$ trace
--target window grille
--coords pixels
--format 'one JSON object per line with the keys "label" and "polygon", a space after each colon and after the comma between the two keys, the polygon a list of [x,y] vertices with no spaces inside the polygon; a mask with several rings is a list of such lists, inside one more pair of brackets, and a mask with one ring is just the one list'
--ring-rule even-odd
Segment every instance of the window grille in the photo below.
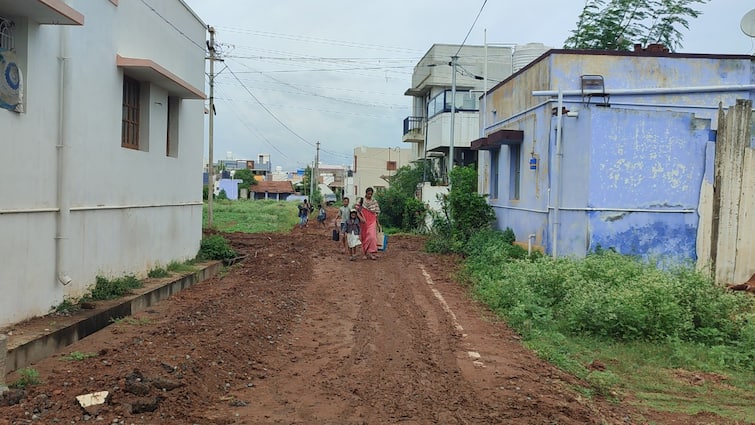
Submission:
{"label": "window grille", "polygon": [[15,25],[14,22],[7,18],[0,16],[0,49],[12,50],[15,48],[14,41],[14,29]]}
{"label": "window grille", "polygon": [[124,76],[123,85],[123,106],[122,129],[122,147],[134,149],[139,149],[139,126],[140,110],[139,106],[140,100],[140,84],[137,80]]}

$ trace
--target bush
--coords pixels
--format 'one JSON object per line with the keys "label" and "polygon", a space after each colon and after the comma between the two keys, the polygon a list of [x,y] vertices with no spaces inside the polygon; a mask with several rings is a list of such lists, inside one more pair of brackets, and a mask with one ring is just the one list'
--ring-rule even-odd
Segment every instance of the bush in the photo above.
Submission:
{"label": "bush", "polygon": [[220,235],[217,234],[208,236],[202,239],[197,257],[197,259],[201,261],[214,260],[226,260],[236,258],[237,254],[230,246],[227,240]]}
{"label": "bush", "polygon": [[484,196],[477,193],[477,173],[473,166],[453,168],[450,174],[451,180],[451,188],[448,194],[441,201],[441,213],[433,216],[433,228],[432,235],[425,248],[431,252],[461,252],[473,234],[485,229],[490,229],[491,225],[495,220],[495,215],[492,208],[487,202]]}
{"label": "bush", "polygon": [[100,276],[96,276],[96,282],[89,295],[83,298],[86,300],[98,301],[99,300],[108,300],[118,298],[127,294],[131,293],[133,289],[139,288],[143,286],[142,282],[132,275],[128,275],[123,277],[115,279],[110,279]]}

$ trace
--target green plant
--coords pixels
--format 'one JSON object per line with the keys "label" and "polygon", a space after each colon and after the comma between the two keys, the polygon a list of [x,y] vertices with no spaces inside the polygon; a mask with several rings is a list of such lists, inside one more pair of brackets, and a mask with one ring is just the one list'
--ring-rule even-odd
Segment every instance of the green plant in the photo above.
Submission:
{"label": "green plant", "polygon": [[80,310],[81,308],[79,302],[75,299],[66,297],[61,303],[53,307],[54,312],[57,313],[70,314]]}
{"label": "green plant", "polygon": [[14,382],[10,384],[10,387],[22,389],[31,386],[41,384],[39,372],[35,369],[26,367],[28,368],[23,368],[18,371],[20,378]]}
{"label": "green plant", "polygon": [[136,325],[136,326],[147,325],[153,322],[148,318],[120,317],[122,318],[111,318],[110,321],[115,324]]}
{"label": "green plant", "polygon": [[220,200],[228,200],[228,197],[226,192],[225,189],[221,189],[215,199]]}
{"label": "green plant", "polygon": [[183,263],[176,261],[172,261],[167,265],[167,269],[169,272],[178,273],[192,272],[197,269],[193,266],[194,262],[192,261],[183,262]]}
{"label": "green plant", "polygon": [[162,278],[167,277],[170,275],[169,271],[164,268],[158,266],[152,269],[148,272],[148,277],[151,278]]}
{"label": "green plant", "polygon": [[134,289],[140,288],[144,285],[134,275],[128,275],[123,277],[114,279],[109,279],[102,276],[97,276],[95,285],[91,290],[89,295],[83,298],[91,301],[115,299],[130,293]]}
{"label": "green plant", "polygon": [[203,238],[200,244],[200,249],[197,258],[201,260],[225,260],[234,258],[238,255],[230,246],[227,240],[223,237],[221,235],[215,234]]}
{"label": "green plant", "polygon": [[[477,194],[477,173],[473,166],[453,168],[450,174],[451,186],[449,193],[441,199],[441,213],[433,216],[433,229],[429,243],[425,248],[433,252],[460,252],[472,235],[481,230],[488,229],[495,220],[495,214],[483,195]],[[440,248],[447,247],[445,251],[435,251],[434,248]]]}
{"label": "green plant", "polygon": [[503,239],[506,243],[511,244],[513,245],[516,240],[516,237],[514,231],[510,227],[506,227],[506,228],[503,232]]}
{"label": "green plant", "polygon": [[62,357],[63,360],[72,361],[81,361],[87,358],[95,357],[98,355],[95,353],[87,353],[76,351],[70,353],[66,356]]}

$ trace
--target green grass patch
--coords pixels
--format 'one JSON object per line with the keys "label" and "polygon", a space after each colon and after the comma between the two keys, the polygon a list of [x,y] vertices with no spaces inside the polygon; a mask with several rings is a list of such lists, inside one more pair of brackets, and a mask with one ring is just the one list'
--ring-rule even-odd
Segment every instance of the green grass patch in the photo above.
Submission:
{"label": "green grass patch", "polygon": [[217,234],[207,236],[202,239],[197,257],[197,259],[201,261],[216,260],[226,260],[235,258],[237,254],[230,246],[227,240],[222,235]]}
{"label": "green grass patch", "polygon": [[633,258],[605,250],[581,260],[529,257],[522,250],[511,246],[503,233],[486,231],[474,235],[465,249],[466,260],[458,278],[469,286],[474,295],[502,317],[523,336],[524,344],[546,360],[584,380],[587,386],[578,390],[586,395],[619,398],[631,394],[641,405],[660,410],[692,414],[708,410],[736,421],[755,417],[755,395],[752,384],[755,380],[755,299],[748,294],[728,292],[689,266],[679,266],[663,270]]}
{"label": "green grass patch", "polygon": [[148,272],[148,277],[151,278],[162,278],[170,276],[170,272],[165,268],[159,267],[159,266],[152,269]]}
{"label": "green grass patch", "polygon": [[120,317],[122,318],[112,318],[110,321],[115,324],[140,326],[152,324],[152,320],[148,318]]}
{"label": "green grass patch", "polygon": [[[239,200],[233,201],[224,200],[213,202],[213,228],[222,232],[238,232],[249,233],[272,232],[288,232],[298,224],[297,209],[297,203],[293,202],[265,200]],[[207,204],[205,203],[203,211],[203,227],[207,227]]]}
{"label": "green grass patch", "polygon": [[28,368],[23,368],[18,371],[20,378],[9,385],[9,387],[14,388],[22,389],[31,386],[41,384],[40,375],[36,369],[27,367]]}
{"label": "green grass patch", "polygon": [[98,355],[95,353],[88,353],[76,351],[74,351],[63,357],[62,358],[63,360],[70,361],[81,361],[87,358],[95,357]]}
{"label": "green grass patch", "polygon": [[120,278],[109,279],[102,276],[97,276],[95,286],[91,289],[90,294],[81,299],[85,301],[89,301],[108,300],[118,298],[131,293],[133,289],[141,288],[144,284],[133,275],[128,275]]}
{"label": "green grass patch", "polygon": [[173,261],[167,265],[167,269],[169,272],[182,274],[185,273],[192,273],[198,269],[194,266],[194,261],[181,262]]}

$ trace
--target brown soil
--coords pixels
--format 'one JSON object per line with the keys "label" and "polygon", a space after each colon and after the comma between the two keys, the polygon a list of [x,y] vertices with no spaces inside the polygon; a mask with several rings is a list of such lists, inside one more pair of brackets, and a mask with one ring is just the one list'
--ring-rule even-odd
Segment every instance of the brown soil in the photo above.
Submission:
{"label": "brown soil", "polygon": [[[126,321],[115,324],[32,366],[40,373],[42,384],[29,387],[19,404],[0,408],[0,424],[68,424],[85,421],[113,424],[539,424],[729,423],[711,413],[691,416],[642,411],[627,404],[585,399],[574,389],[584,384],[548,364],[522,346],[517,335],[468,297],[465,288],[453,282],[456,258],[423,253],[421,237],[391,236],[387,251],[377,260],[349,261],[340,244],[329,239],[331,229],[311,225],[307,230],[296,229],[290,234],[227,234],[236,250],[249,257],[216,277],[189,288]],[[100,410],[83,411],[76,401],[76,395],[109,390],[110,399]],[[64,359],[73,352],[98,354],[79,361]]]}

